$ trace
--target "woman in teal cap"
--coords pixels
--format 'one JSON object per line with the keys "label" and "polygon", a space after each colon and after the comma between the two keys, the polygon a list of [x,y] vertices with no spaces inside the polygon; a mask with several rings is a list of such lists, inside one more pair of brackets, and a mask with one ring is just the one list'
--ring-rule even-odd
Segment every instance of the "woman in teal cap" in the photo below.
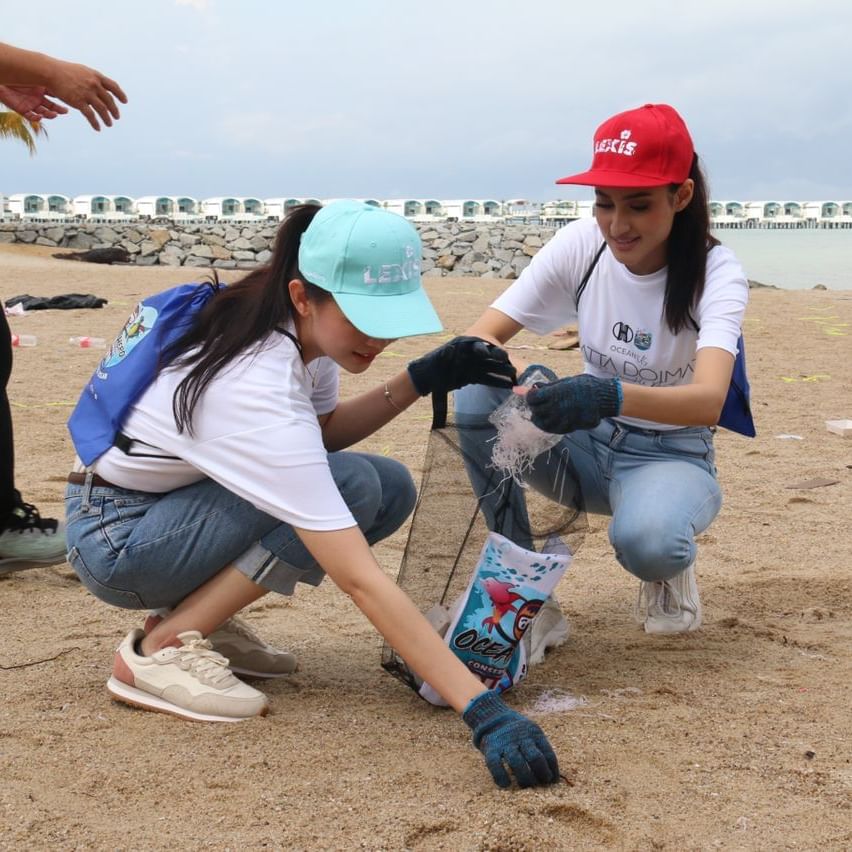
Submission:
{"label": "woman in teal cap", "polygon": [[[79,456],[65,493],[69,560],[85,585],[100,599],[118,607],[153,610],[143,629],[132,630],[118,647],[108,688],[116,700],[196,720],[235,721],[267,713],[267,697],[234,675],[277,676],[295,671],[295,658],[266,644],[233,615],[271,590],[291,595],[297,582],[318,585],[326,573],[353,600],[404,659],[465,717],[498,785],[508,786],[511,772],[522,786],[554,782],[558,776],[556,757],[540,728],[507,707],[459,662],[408,598],[377,565],[369,546],[398,529],[413,508],[417,491],[407,468],[392,459],[345,450],[390,421],[420,396],[478,381],[510,388],[516,375],[504,351],[475,337],[456,338],[415,361],[383,385],[344,402],[338,399],[338,370],[362,374],[394,338],[437,332],[442,326],[420,283],[421,244],[414,228],[401,217],[359,202],[337,202],[324,208],[308,205],[293,210],[280,228],[271,262],[231,286],[194,291],[194,314],[166,319],[176,299],[143,302],[91,379],[69,424]],[[151,352],[156,331],[183,329]],[[132,397],[114,404],[128,386]]]}

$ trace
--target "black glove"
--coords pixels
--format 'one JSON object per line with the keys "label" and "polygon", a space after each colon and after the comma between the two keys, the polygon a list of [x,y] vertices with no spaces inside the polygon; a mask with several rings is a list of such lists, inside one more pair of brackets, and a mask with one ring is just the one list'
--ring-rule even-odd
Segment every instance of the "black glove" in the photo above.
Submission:
{"label": "black glove", "polygon": [[554,783],[559,779],[558,761],[550,744],[540,727],[535,723],[508,707],[496,693],[487,691],[474,698],[463,713],[463,719],[473,732],[473,743],[483,754],[496,785],[506,788],[512,785],[507,766],[521,788]]}
{"label": "black glove", "polygon": [[604,418],[619,415],[622,404],[622,392],[620,378],[604,379],[584,374],[560,379],[551,383],[534,386],[526,395],[526,401],[530,409],[532,423],[544,431],[556,434],[563,434],[578,429],[589,429],[595,427]]}
{"label": "black glove", "polygon": [[506,352],[499,347],[479,338],[470,336],[459,336],[408,364],[408,371],[417,392],[422,396],[438,391],[445,392],[455,390],[469,384],[481,384],[509,389],[515,384],[516,372]]}

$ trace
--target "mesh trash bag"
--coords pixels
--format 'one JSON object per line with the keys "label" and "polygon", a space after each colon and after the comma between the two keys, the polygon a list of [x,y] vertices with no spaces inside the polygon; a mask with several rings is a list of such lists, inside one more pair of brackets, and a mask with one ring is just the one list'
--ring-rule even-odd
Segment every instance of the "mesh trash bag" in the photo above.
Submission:
{"label": "mesh trash bag", "polygon": [[[433,422],[427,445],[421,484],[397,581],[400,586],[439,632],[448,625],[444,613],[452,611],[468,588],[490,529],[529,551],[552,551],[563,548],[575,556],[584,538],[588,526],[579,486],[567,453],[556,447],[545,452],[563,454],[558,460],[550,459],[547,491],[558,496],[558,501],[537,491],[535,469],[529,470],[521,481],[493,465],[494,425],[460,425],[453,414],[447,415],[447,398],[433,395]],[[391,647],[385,642],[382,649],[382,667],[420,694],[423,682]]]}

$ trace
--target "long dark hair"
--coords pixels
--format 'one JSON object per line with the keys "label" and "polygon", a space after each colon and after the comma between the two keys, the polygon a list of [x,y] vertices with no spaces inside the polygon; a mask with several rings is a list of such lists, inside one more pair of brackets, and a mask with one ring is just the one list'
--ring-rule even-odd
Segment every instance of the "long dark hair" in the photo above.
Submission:
{"label": "long dark hair", "polygon": [[[254,269],[238,282],[218,290],[201,311],[191,329],[163,354],[163,362],[175,366],[191,365],[191,369],[178,385],[173,400],[173,412],[178,431],[192,433],[192,419],[195,408],[202,394],[216,375],[241,353],[274,331],[280,331],[290,316],[293,308],[288,285],[291,280],[299,279],[304,282],[308,298],[315,302],[331,297],[329,293],[305,281],[298,267],[298,254],[301,236],[320,208],[317,204],[293,206],[279,229],[270,263]],[[218,284],[215,278],[211,286]]]}
{"label": "long dark hair", "polygon": [[[673,334],[695,324],[691,312],[702,296],[705,283],[707,252],[720,242],[710,234],[709,197],[708,186],[696,153],[688,176],[694,183],[693,197],[687,207],[675,215],[667,246],[667,262],[668,266],[665,296],[665,314],[666,322]],[[681,184],[672,184],[669,188],[673,195]]]}

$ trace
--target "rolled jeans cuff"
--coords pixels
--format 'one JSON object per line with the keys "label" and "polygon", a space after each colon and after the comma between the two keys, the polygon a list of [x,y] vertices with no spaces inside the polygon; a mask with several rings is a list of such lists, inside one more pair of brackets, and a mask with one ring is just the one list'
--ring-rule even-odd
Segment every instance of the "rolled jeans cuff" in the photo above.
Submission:
{"label": "rolled jeans cuff", "polygon": [[294,594],[296,582],[316,586],[320,585],[325,575],[322,569],[318,566],[301,569],[279,558],[260,543],[256,542],[233,561],[233,565],[250,580],[270,591],[289,596]]}

